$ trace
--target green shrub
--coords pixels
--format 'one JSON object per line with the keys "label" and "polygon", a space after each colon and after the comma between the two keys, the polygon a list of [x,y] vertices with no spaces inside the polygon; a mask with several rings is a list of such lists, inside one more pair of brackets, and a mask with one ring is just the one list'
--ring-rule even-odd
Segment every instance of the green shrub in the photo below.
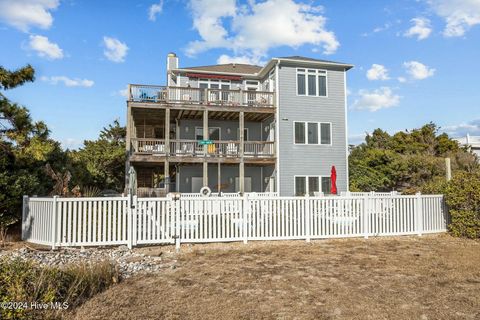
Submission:
{"label": "green shrub", "polygon": [[[90,265],[84,264],[77,264],[63,268],[53,267],[43,267],[33,262],[16,259],[12,260],[5,257],[0,259],[0,302],[45,303],[64,303],[68,304],[68,311],[76,307],[87,299],[100,292],[118,281],[119,277],[117,268],[108,261]],[[0,319],[39,319],[60,317],[62,310],[54,309],[43,310],[28,307],[16,309],[6,308],[5,306],[0,309]]]}
{"label": "green shrub", "polygon": [[451,222],[449,225],[449,230],[454,236],[458,236],[477,239],[480,238],[480,171],[478,170],[474,172],[459,172],[454,175],[452,180],[447,183],[442,187],[451,218]]}

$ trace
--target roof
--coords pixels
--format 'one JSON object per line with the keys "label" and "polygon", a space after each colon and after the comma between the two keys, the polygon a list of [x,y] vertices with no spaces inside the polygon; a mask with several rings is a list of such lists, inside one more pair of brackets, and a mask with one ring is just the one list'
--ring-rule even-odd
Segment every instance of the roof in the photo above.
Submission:
{"label": "roof", "polygon": [[347,70],[353,68],[353,65],[345,63],[299,56],[290,56],[286,57],[272,58],[264,67],[248,64],[234,63],[213,65],[189,67],[175,69],[175,71],[196,71],[200,73],[212,73],[228,75],[229,74],[236,74],[245,76],[262,77],[279,61],[284,61],[303,62],[307,64],[312,64],[337,66],[345,68]]}
{"label": "roof", "polygon": [[234,74],[255,74],[259,72],[262,68],[261,66],[251,65],[247,64],[231,63],[229,64],[224,64],[214,65],[202,66],[192,67],[178,68],[180,69],[193,70],[211,72],[218,72]]}
{"label": "roof", "polygon": [[279,57],[278,59],[298,60],[302,61],[315,62],[323,63],[336,64],[345,64],[347,63],[333,61],[327,60],[318,59],[305,57],[301,56],[289,56],[287,57]]}

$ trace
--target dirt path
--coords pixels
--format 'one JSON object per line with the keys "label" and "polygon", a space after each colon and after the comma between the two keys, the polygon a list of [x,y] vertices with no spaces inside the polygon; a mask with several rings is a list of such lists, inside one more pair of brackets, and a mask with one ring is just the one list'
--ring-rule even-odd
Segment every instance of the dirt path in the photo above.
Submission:
{"label": "dirt path", "polygon": [[95,297],[81,307],[73,318],[78,319],[480,319],[480,242],[457,239],[443,235],[436,236],[388,238],[363,240],[357,239],[306,242],[300,241],[251,243],[247,244],[201,245],[184,248],[178,259],[178,267],[156,275],[130,279]]}

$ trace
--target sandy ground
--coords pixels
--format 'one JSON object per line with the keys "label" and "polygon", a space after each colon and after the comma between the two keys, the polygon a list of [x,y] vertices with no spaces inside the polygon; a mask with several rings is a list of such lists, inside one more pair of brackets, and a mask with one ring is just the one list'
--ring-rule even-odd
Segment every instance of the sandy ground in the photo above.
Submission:
{"label": "sandy ground", "polygon": [[[246,245],[239,243],[184,246],[181,253],[175,256],[177,260],[176,268],[157,274],[129,279],[90,300],[67,317],[77,319],[423,319],[480,319],[480,242],[453,238],[446,235],[435,236],[333,240],[324,241],[250,242]],[[162,254],[171,251],[171,247],[139,249],[148,254]]]}

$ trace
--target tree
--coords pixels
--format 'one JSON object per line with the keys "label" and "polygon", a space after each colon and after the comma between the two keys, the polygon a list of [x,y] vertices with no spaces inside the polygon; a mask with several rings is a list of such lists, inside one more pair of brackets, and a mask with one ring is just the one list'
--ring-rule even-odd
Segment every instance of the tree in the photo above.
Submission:
{"label": "tree", "polygon": [[471,171],[478,167],[475,156],[456,142],[448,137],[446,133],[438,134],[439,129],[434,123],[429,123],[418,129],[398,132],[392,135],[380,129],[375,129],[371,135],[367,135],[365,142],[353,148],[349,156],[350,187],[352,191],[387,191],[396,190],[407,193],[413,193],[421,190],[423,186],[444,177],[445,173],[444,157],[452,158],[452,170],[457,171]]}
{"label": "tree", "polygon": [[84,141],[84,146],[77,151],[70,151],[69,155],[72,160],[73,166],[73,176],[74,183],[79,184],[83,187],[92,186],[102,189],[113,189],[119,192],[123,191],[125,176],[125,168],[126,154],[125,149],[126,129],[123,125],[121,127],[117,119],[113,123],[106,127],[101,131],[98,139],[92,141],[88,140]]}

